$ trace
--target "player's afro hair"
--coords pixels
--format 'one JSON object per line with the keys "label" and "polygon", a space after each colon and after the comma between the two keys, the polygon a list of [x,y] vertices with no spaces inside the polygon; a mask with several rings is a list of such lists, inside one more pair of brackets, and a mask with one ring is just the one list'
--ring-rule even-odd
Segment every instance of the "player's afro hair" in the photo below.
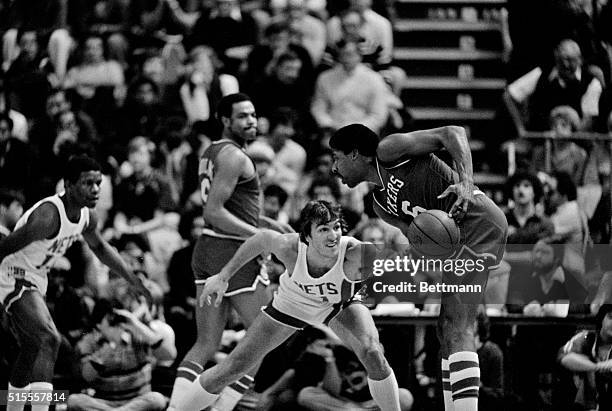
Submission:
{"label": "player's afro hair", "polygon": [[375,157],[379,141],[379,139],[376,133],[366,126],[362,124],[355,123],[348,125],[337,130],[331,137],[329,144],[332,149],[341,151],[346,154],[348,154],[356,149],[362,155],[370,157]]}
{"label": "player's afro hair", "polygon": [[94,171],[101,171],[101,168],[97,161],[88,156],[84,154],[70,156],[65,168],[63,177],[65,182],[76,183],[80,177],[81,173],[85,172]]}

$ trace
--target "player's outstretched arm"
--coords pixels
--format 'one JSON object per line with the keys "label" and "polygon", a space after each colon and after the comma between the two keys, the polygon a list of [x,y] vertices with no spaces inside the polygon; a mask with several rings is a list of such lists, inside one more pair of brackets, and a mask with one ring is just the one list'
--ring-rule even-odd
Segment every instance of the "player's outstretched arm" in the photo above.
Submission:
{"label": "player's outstretched arm", "polygon": [[0,241],[0,262],[8,255],[12,254],[20,250],[35,241],[43,240],[57,235],[60,227],[58,210],[51,202],[44,202],[33,211],[25,224]]}
{"label": "player's outstretched arm", "polygon": [[205,303],[212,304],[211,298],[213,294],[216,295],[214,303],[215,307],[219,305],[226,290],[230,279],[243,265],[262,254],[274,253],[283,263],[285,251],[292,242],[296,242],[297,234],[280,234],[274,231],[262,229],[255,235],[251,237],[240,246],[234,255],[219,273],[207,279],[204,288],[200,297],[200,307]]}
{"label": "player's outstretched arm", "polygon": [[136,291],[145,296],[149,297],[149,293],[140,280],[128,267],[119,254],[102,236],[97,228],[98,220],[95,212],[90,208],[90,220],[88,225],[83,232],[83,236],[90,248],[102,263],[121,276],[132,285],[136,288]]}

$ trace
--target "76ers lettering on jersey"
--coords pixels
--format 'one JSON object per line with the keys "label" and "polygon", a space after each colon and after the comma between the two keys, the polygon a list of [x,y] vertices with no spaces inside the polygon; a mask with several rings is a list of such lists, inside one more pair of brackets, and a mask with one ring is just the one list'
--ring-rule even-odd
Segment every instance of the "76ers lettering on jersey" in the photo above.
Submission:
{"label": "76ers lettering on jersey", "polygon": [[383,164],[377,160],[377,170],[383,186],[380,190],[374,191],[374,200],[384,211],[393,216],[398,217],[409,224],[419,213],[429,209],[439,209],[445,211],[449,211],[454,201],[453,195],[442,199],[437,198],[448,186],[453,184],[457,181],[457,177],[450,167],[434,155],[428,155],[405,160],[401,160],[392,164]]}

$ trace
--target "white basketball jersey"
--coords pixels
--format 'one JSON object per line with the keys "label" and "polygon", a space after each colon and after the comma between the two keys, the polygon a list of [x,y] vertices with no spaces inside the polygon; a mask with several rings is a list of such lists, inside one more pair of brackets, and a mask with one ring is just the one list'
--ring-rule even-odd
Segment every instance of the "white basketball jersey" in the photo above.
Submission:
{"label": "white basketball jersey", "polygon": [[323,323],[331,313],[337,313],[342,303],[349,299],[355,291],[356,282],[349,279],[345,274],[343,269],[346,250],[349,242],[349,237],[342,236],[340,240],[338,257],[336,262],[330,270],[318,278],[314,278],[308,273],[307,262],[307,245],[300,241],[298,243],[298,254],[294,270],[290,275],[286,270],[279,278],[279,287],[272,304],[279,311],[310,323]]}
{"label": "white basketball jersey", "polygon": [[67,250],[80,236],[89,223],[89,209],[85,207],[81,208],[79,221],[74,223],[69,220],[66,214],[64,204],[59,195],[55,195],[43,199],[27,210],[17,223],[15,229],[16,230],[25,224],[32,212],[44,202],[50,202],[57,207],[60,219],[60,228],[58,233],[54,238],[35,241],[18,251],[5,257],[0,266],[0,273],[19,278],[23,278],[31,276],[42,277],[45,281],[48,272],[57,258],[64,255]]}

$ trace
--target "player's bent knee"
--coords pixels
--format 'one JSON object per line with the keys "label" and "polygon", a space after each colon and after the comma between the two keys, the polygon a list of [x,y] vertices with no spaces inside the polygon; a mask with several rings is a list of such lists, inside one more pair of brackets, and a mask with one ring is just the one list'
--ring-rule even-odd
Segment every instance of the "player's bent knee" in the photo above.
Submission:
{"label": "player's bent knee", "polygon": [[359,352],[356,353],[358,356],[368,368],[378,368],[385,365],[384,350],[378,339],[374,338],[369,338],[362,341],[361,347],[359,348]]}
{"label": "player's bent knee", "polygon": [[414,398],[410,391],[404,388],[400,388],[399,390],[399,394],[400,406],[401,411],[409,411],[412,409],[414,402]]}
{"label": "player's bent knee", "polygon": [[143,395],[143,399],[146,400],[146,410],[164,410],[168,404],[168,401],[166,397],[160,393],[153,391]]}
{"label": "player's bent knee", "polygon": [[316,399],[320,398],[322,394],[326,394],[321,388],[317,387],[306,387],[299,391],[297,398],[297,402],[300,406],[304,407],[308,407],[313,404],[317,402]]}

